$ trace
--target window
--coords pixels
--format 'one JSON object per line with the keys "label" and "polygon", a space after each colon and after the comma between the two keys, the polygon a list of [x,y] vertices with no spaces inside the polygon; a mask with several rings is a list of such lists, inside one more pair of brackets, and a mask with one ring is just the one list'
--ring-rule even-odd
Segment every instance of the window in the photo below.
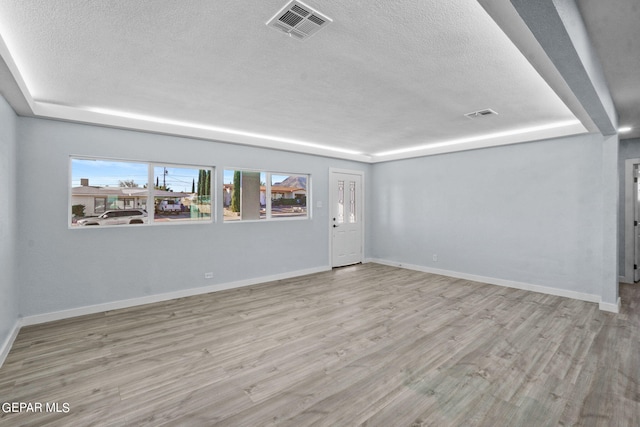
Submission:
{"label": "window", "polygon": [[271,218],[299,217],[307,217],[307,182],[308,180],[306,175],[291,175],[271,174]]}
{"label": "window", "polygon": [[154,222],[210,221],[212,217],[211,182],[212,170],[194,167],[160,166],[154,166],[153,170],[155,183],[154,192]]}
{"label": "window", "polygon": [[309,218],[307,205],[309,174],[292,174],[260,171],[240,170],[224,170],[223,186],[224,221],[285,219],[286,218]]}
{"label": "window", "polygon": [[117,225],[180,223],[204,221],[211,221],[213,209],[211,194],[213,169],[208,167],[177,165],[167,165],[97,159],[71,158],[71,193],[70,198],[72,227]]}
{"label": "window", "polygon": [[98,198],[97,196],[95,199],[94,197],[94,213],[104,213],[106,209],[107,199],[103,197]]}

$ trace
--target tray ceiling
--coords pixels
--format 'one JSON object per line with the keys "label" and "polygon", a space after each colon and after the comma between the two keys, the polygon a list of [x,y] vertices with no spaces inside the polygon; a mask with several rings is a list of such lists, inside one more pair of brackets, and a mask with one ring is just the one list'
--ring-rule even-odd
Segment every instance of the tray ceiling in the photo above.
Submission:
{"label": "tray ceiling", "polygon": [[[33,115],[290,150],[372,162],[578,133],[587,130],[492,19],[475,0],[450,2],[413,0],[362,3],[329,0],[307,4],[332,19],[331,25],[304,41],[264,25],[287,3],[279,0],[253,2],[232,0],[176,2],[168,0],[92,2],[76,0],[22,0],[0,2],[0,52],[30,105]],[[464,114],[490,109],[497,113],[473,120]]]}

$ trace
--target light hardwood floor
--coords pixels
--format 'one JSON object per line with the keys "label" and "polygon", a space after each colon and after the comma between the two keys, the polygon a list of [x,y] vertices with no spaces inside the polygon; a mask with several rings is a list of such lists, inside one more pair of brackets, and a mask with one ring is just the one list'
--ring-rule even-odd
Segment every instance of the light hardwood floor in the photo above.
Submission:
{"label": "light hardwood floor", "polygon": [[596,304],[367,263],[308,276],[22,328],[0,373],[0,402],[46,402],[69,403],[69,413],[0,414],[0,425],[127,426],[151,425],[240,426],[284,425],[289,426],[636,426],[640,425],[640,287],[621,284],[622,312],[616,315],[599,311]]}

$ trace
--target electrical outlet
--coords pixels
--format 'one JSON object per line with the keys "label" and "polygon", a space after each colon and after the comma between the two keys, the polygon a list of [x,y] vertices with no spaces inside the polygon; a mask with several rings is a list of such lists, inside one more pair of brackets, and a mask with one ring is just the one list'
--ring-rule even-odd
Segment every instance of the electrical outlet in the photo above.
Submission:
{"label": "electrical outlet", "polygon": [[438,256],[437,254],[433,254],[432,256],[433,262],[437,262],[438,260]]}
{"label": "electrical outlet", "polygon": [[204,278],[207,279],[212,279],[213,277],[213,272],[207,272],[204,274]]}

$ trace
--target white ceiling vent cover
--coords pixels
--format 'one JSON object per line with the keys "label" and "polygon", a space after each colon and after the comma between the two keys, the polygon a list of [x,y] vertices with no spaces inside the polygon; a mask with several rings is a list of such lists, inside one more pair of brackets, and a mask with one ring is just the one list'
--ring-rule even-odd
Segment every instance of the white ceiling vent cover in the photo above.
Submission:
{"label": "white ceiling vent cover", "polygon": [[303,40],[311,36],[332,22],[331,19],[298,0],[292,0],[286,5],[267,22],[266,25],[286,33],[298,39]]}
{"label": "white ceiling vent cover", "polygon": [[480,110],[465,114],[466,117],[473,119],[480,118],[488,116],[497,115],[498,113],[491,109],[482,109],[484,110]]}

